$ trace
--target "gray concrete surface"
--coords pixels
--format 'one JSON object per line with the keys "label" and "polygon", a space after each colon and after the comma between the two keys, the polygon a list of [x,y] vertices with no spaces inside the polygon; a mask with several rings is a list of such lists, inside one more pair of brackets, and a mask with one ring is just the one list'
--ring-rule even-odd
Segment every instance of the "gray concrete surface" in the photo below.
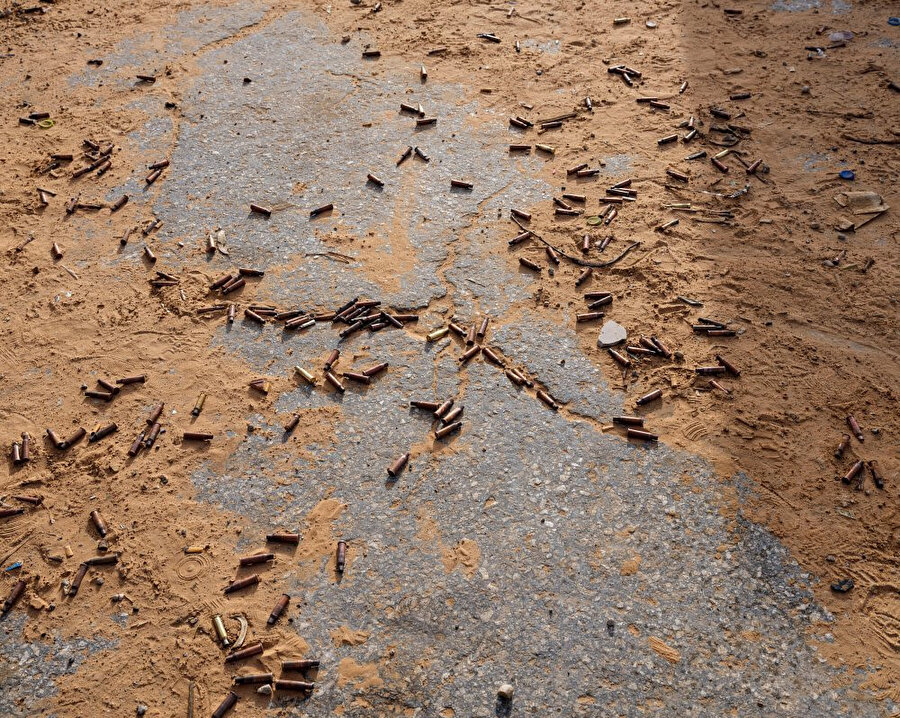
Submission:
{"label": "gray concrete surface", "polygon": [[[344,396],[302,387],[276,398],[278,411],[340,404],[336,441],[305,446],[314,458],[274,463],[266,450],[282,444],[281,428],[254,414],[247,419],[257,427],[231,456],[224,474],[203,466],[193,478],[200,499],[243,514],[262,532],[272,526],[295,526],[327,494],[348,504],[335,529],[349,540],[357,556],[339,586],[324,565],[312,580],[276,579],[298,596],[302,612],[293,625],[323,662],[322,682],[308,701],[274,700],[280,715],[327,715],[342,705],[346,716],[382,716],[401,705],[425,717],[451,707],[457,717],[503,715],[493,699],[501,682],[516,685],[511,715],[877,716],[882,708],[856,699],[852,686],[832,687],[837,672],[820,661],[805,632],[813,621],[832,620],[810,597],[808,577],[767,531],[740,518],[736,535],[719,512],[719,482],[706,462],[663,446],[641,448],[599,431],[596,424],[621,408],[621,397],[577,347],[570,315],[551,325],[526,315],[524,321],[493,326],[490,341],[573,410],[555,414],[480,358],[459,372],[456,347],[430,346],[408,331],[388,329],[344,343],[391,363],[390,370],[367,389],[350,388]],[[186,92],[173,162],[153,209],[166,225],[153,241],[167,267],[183,262],[177,242],[199,241],[212,226],[225,227],[233,257],[213,259],[214,271],[243,264],[273,269],[260,285],[261,296],[283,305],[335,306],[356,293],[423,310],[422,325],[438,325],[447,307],[466,319],[482,311],[498,316],[533,292],[533,277],[509,271],[504,255],[508,226],[495,220],[499,208],[530,205],[549,191],[536,175],[542,159],[510,160],[505,119],[466,100],[462,89],[433,81],[419,86],[415,67],[360,60],[361,38],[342,45],[309,17],[296,12],[199,56],[202,74]],[[239,322],[214,340],[257,371],[277,375],[337,345],[337,332],[325,325],[291,337],[270,326],[259,329]],[[392,289],[382,289],[353,245],[339,251],[360,258],[348,265],[323,258],[333,228],[360,238],[372,233],[387,254],[408,242],[416,256]],[[427,448],[432,422],[406,402],[451,396],[466,406],[464,430],[446,442],[453,450],[419,454],[396,482],[386,482],[386,464],[413,445]],[[40,674],[20,638],[21,620],[2,627],[0,715],[28,715],[14,704]],[[371,708],[352,707],[354,688],[337,686],[335,664],[344,657],[383,664],[384,687],[363,693]],[[482,557],[474,575],[445,571],[440,552],[463,539],[476,541]],[[440,119],[436,128],[416,133],[411,118],[396,113],[399,101],[420,101]],[[328,633],[342,624],[371,634],[365,645],[335,648]],[[393,164],[408,143],[422,145],[433,161]],[[681,653],[674,665],[649,649],[653,635]],[[250,201],[282,207],[269,220],[247,214]],[[307,210],[329,200],[336,204],[336,214],[310,222]],[[474,193],[450,193],[450,177],[473,179]],[[421,539],[418,522],[434,520],[439,538]],[[388,183],[377,193],[362,180],[372,170]],[[146,133],[148,153],[174,138]],[[636,573],[623,575],[622,563],[640,556]],[[717,558],[717,548],[737,537],[737,546]],[[53,663],[41,674],[49,681],[62,670]],[[753,484],[736,476],[742,497]],[[748,630],[760,634],[758,642],[740,637]]]}

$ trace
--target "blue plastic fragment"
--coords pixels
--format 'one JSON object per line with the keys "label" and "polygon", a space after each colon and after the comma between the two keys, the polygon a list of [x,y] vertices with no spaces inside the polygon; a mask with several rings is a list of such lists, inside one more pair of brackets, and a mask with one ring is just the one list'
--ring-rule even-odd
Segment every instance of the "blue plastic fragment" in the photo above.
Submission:
{"label": "blue plastic fragment", "polygon": [[900,17],[889,17],[888,22],[889,25],[894,26],[900,26]]}
{"label": "blue plastic fragment", "polygon": [[3,570],[6,572],[12,571],[18,569],[22,567],[22,562],[15,562]]}
{"label": "blue plastic fragment", "polygon": [[855,175],[854,171],[850,170],[842,170],[839,174],[840,178],[846,180],[855,180]]}

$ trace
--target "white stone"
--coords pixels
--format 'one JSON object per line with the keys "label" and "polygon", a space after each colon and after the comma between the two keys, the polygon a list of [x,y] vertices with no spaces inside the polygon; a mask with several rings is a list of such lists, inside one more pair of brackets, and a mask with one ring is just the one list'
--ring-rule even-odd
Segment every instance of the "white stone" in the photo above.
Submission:
{"label": "white stone", "polygon": [[627,333],[626,329],[615,321],[609,320],[602,327],[598,339],[598,346],[602,348],[611,347],[623,342],[627,339]]}

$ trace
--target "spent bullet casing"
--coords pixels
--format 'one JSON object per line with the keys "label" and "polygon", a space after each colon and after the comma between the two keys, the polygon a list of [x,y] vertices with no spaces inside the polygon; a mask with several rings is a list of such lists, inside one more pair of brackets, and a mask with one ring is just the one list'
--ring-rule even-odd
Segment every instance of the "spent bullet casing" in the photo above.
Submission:
{"label": "spent bullet casing", "polygon": [[81,563],[70,585],[68,596],[75,596],[78,592],[83,581],[90,567],[87,563]]}
{"label": "spent bullet casing", "polygon": [[626,357],[619,352],[611,348],[608,348],[608,351],[615,361],[624,367],[630,367],[632,363],[631,360]]}
{"label": "spent bullet casing", "polygon": [[283,594],[279,599],[269,616],[267,620],[267,625],[271,626],[277,621],[289,604],[290,598],[289,594]]}
{"label": "spent bullet casing", "polygon": [[465,351],[458,359],[460,363],[464,363],[468,361],[477,355],[481,352],[481,346],[476,344]]}
{"label": "spent bullet casing", "polygon": [[520,257],[519,260],[520,265],[524,267],[537,272],[541,272],[541,267],[534,262],[524,257]]}
{"label": "spent bullet casing", "polygon": [[300,538],[300,533],[273,533],[266,536],[266,542],[290,544],[296,545],[299,544]]}
{"label": "spent bullet casing", "polygon": [[279,679],[274,682],[275,690],[290,691],[310,691],[314,690],[315,684],[309,682]]}
{"label": "spent bullet casing", "polygon": [[271,684],[274,680],[274,674],[270,673],[263,673],[259,674],[253,674],[233,676],[233,685],[248,685]]}
{"label": "spent bullet casing", "polygon": [[389,364],[388,362],[382,362],[366,369],[361,373],[366,376],[371,377],[375,376],[388,368]]}
{"label": "spent bullet casing", "polygon": [[449,327],[442,327],[435,330],[426,335],[427,341],[432,342],[442,338],[449,332]]}
{"label": "spent bullet casing", "polygon": [[127,452],[129,456],[134,457],[138,454],[143,447],[146,434],[146,432],[142,430],[130,447]]}
{"label": "spent bullet casing", "polygon": [[849,427],[854,435],[860,442],[864,442],[864,436],[860,427],[857,421],[853,415],[847,415],[846,421]]}
{"label": "spent bullet casing", "polygon": [[662,389],[656,389],[636,399],[635,403],[638,405],[643,405],[658,399],[662,397]]}
{"label": "spent bullet casing", "polygon": [[5,616],[16,604],[24,594],[26,587],[26,580],[19,579],[14,585],[10,593],[4,601],[0,610],[0,615]]}
{"label": "spent bullet casing", "polygon": [[160,433],[162,428],[160,423],[156,422],[151,427],[146,439],[144,443],[146,448],[151,448],[154,444]]}
{"label": "spent bullet casing", "polygon": [[843,483],[850,483],[857,475],[861,473],[864,467],[864,462],[858,459],[848,471],[842,478]]}
{"label": "spent bullet casing", "polygon": [[107,536],[108,530],[107,526],[99,511],[93,510],[90,514],[90,518],[101,538],[105,538]]}
{"label": "spent bullet casing", "polygon": [[575,281],[575,287],[579,286],[585,281],[592,275],[592,268],[585,268],[578,276]]}
{"label": "spent bullet casing", "polygon": [[183,441],[201,441],[206,442],[214,440],[214,434],[210,433],[202,432],[183,432]]}
{"label": "spent bullet casing", "polygon": [[289,434],[294,431],[299,424],[300,420],[300,415],[294,414],[289,422],[283,427],[285,432]]}
{"label": "spent bullet casing", "polygon": [[462,422],[454,422],[456,423],[449,424],[435,431],[435,438],[441,439],[461,429]]}
{"label": "spent bullet casing", "polygon": [[851,438],[849,434],[843,434],[841,441],[838,446],[834,453],[834,456],[839,459],[843,457],[843,455],[847,448],[849,448]]}
{"label": "spent bullet casing", "polygon": [[311,385],[315,385],[315,379],[314,375],[302,367],[298,366],[295,366],[294,369],[305,381]]}
{"label": "spent bullet casing", "polygon": [[365,384],[367,385],[371,383],[371,378],[368,376],[362,373],[350,371],[342,372],[342,376],[358,383]]}
{"label": "spent bullet casing", "polygon": [[119,553],[116,552],[89,558],[84,562],[90,566],[107,565],[117,564],[119,560]]}
{"label": "spent bullet casing", "polygon": [[258,584],[261,580],[259,574],[252,574],[252,575],[234,581],[223,589],[224,594],[229,594],[248,587]]}
{"label": "spent bullet casing", "polygon": [[554,411],[559,409],[559,406],[555,400],[546,392],[542,390],[538,390],[537,395],[538,399],[544,403],[550,408],[554,410]]}
{"label": "spent bullet casing", "polygon": [[441,420],[444,425],[448,425],[453,423],[460,418],[465,408],[461,405],[458,405],[441,418]]}
{"label": "spent bullet casing", "polygon": [[218,639],[224,648],[229,647],[230,643],[221,615],[217,614],[213,616],[213,625]]}
{"label": "spent bullet casing", "polygon": [[401,472],[408,462],[410,457],[409,453],[404,453],[393,462],[387,469],[388,476],[395,477]]}
{"label": "spent bullet casing", "polygon": [[345,388],[336,376],[330,371],[325,371],[324,374],[327,382],[335,389],[340,393],[345,393]]}
{"label": "spent bullet casing", "polygon": [[503,366],[503,362],[501,358],[489,347],[483,346],[481,351],[484,356],[490,361],[498,366]]}
{"label": "spent bullet casing", "polygon": [[880,470],[877,460],[869,460],[867,465],[872,476],[873,481],[878,489],[884,489],[884,484],[885,482],[884,477]]}
{"label": "spent bullet casing", "polygon": [[628,438],[636,439],[655,442],[658,441],[658,435],[640,429],[628,428],[626,433]]}
{"label": "spent bullet casing", "polygon": [[191,411],[191,415],[195,417],[201,413],[207,397],[207,393],[200,393],[196,401],[194,406]]}
{"label": "spent bullet casing", "polygon": [[643,427],[645,421],[644,417],[634,416],[614,416],[612,419],[613,423],[622,425]]}
{"label": "spent bullet casing", "polygon": [[704,367],[699,367],[695,368],[695,373],[702,375],[720,375],[724,374],[728,370],[723,366],[706,366]]}
{"label": "spent bullet casing", "polygon": [[339,573],[344,573],[346,562],[346,549],[347,545],[345,541],[338,541],[336,549],[336,571]]}
{"label": "spent bullet casing", "polygon": [[411,407],[425,410],[435,412],[441,405],[440,403],[427,401],[412,400],[410,403]]}
{"label": "spent bullet casing", "polygon": [[318,669],[321,661],[312,659],[299,659],[297,660],[285,660],[281,662],[281,671],[305,671]]}
{"label": "spent bullet casing", "polygon": [[716,354],[715,358],[719,364],[725,368],[729,373],[736,377],[740,376],[740,370],[731,362],[720,355]]}
{"label": "spent bullet casing", "polygon": [[261,553],[239,558],[239,566],[244,567],[268,562],[274,560],[275,557],[273,553]]}
{"label": "spent bullet casing", "polygon": [[25,509],[21,508],[0,508],[0,518],[8,518],[20,515],[24,513]]}
{"label": "spent bullet casing", "polygon": [[451,398],[447,400],[438,406],[434,411],[434,415],[439,418],[443,417],[452,407],[455,400]]}
{"label": "spent bullet casing", "polygon": [[223,718],[232,709],[239,699],[238,695],[232,691],[229,691],[225,698],[212,714],[212,718]]}

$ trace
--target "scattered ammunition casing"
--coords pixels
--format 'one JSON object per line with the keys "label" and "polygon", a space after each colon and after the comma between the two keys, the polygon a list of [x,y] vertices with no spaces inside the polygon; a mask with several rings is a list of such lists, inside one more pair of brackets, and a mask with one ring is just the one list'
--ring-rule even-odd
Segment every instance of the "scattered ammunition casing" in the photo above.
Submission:
{"label": "scattered ammunition casing", "polygon": [[549,407],[555,411],[559,409],[559,406],[553,398],[546,392],[542,390],[537,390],[537,398],[547,405]]}
{"label": "scattered ammunition casing", "polygon": [[482,350],[483,355],[490,361],[498,366],[503,366],[503,362],[501,358],[489,347],[483,345]]}
{"label": "scattered ammunition casing", "polygon": [[662,354],[662,353],[658,346],[649,338],[641,336],[639,340],[642,345],[651,352],[658,355]]}
{"label": "scattered ammunition casing", "polygon": [[144,246],[144,254],[147,260],[152,263],[156,262],[157,258],[149,246]]}
{"label": "scattered ammunition casing", "polygon": [[670,109],[670,105],[666,103],[662,102],[658,100],[650,100],[649,105],[653,108],[662,110],[666,110]]}
{"label": "scattered ammunition casing", "polygon": [[737,101],[749,99],[751,96],[751,92],[741,92],[735,93],[730,95],[729,99],[732,101]]}
{"label": "scattered ammunition casing", "polygon": [[360,329],[364,327],[364,322],[360,320],[356,320],[349,326],[343,330],[339,333],[339,337],[343,339]]}
{"label": "scattered ammunition casing", "polygon": [[475,343],[477,330],[474,324],[469,327],[466,337],[466,343],[469,347]]}
{"label": "scattered ammunition casing", "polygon": [[93,443],[98,441],[115,432],[118,428],[116,423],[112,422],[104,426],[99,428],[90,434],[89,439],[89,443]]}
{"label": "scattered ammunition casing", "polygon": [[732,116],[730,113],[723,109],[715,107],[711,107],[709,111],[713,116],[721,119],[730,120]]}
{"label": "scattered ammunition casing", "polygon": [[230,642],[221,615],[216,614],[213,618],[214,629],[221,644],[224,648],[229,648]]}
{"label": "scattered ammunition casing", "polygon": [[640,397],[635,401],[636,405],[643,405],[649,403],[662,397],[662,389],[656,389]]}
{"label": "scattered ammunition casing", "polygon": [[191,415],[195,417],[201,413],[207,397],[207,393],[200,393],[196,401],[194,406],[191,411]]}
{"label": "scattered ammunition casing", "polygon": [[209,285],[209,289],[213,291],[225,286],[234,279],[234,275],[230,273],[218,279]]}
{"label": "scattered ammunition casing", "polygon": [[21,453],[21,446],[19,442],[12,442],[12,461],[14,464],[18,464],[22,462]]}
{"label": "scattered ammunition casing", "polygon": [[712,329],[707,332],[707,336],[714,337],[732,337],[736,336],[736,331],[729,329]]}
{"label": "scattered ammunition casing", "polygon": [[257,323],[264,324],[266,320],[261,316],[255,312],[249,309],[245,309],[244,313],[245,317]]}
{"label": "scattered ammunition casing", "polygon": [[83,395],[89,398],[102,399],[100,400],[110,401],[113,397],[113,393],[104,391],[96,390],[85,390]]}
{"label": "scattered ammunition casing", "polygon": [[274,685],[276,690],[287,691],[313,691],[316,684],[308,682],[280,679],[276,679]]}
{"label": "scattered ammunition casing", "polygon": [[129,457],[135,457],[140,451],[143,447],[146,434],[143,430],[137,437],[127,452]]}
{"label": "scattered ammunition casing", "polygon": [[469,190],[473,190],[473,183],[461,180],[457,180],[451,179],[451,187],[459,188]]}
{"label": "scattered ammunition casing", "polygon": [[116,378],[115,383],[119,385],[126,385],[138,383],[142,384],[146,382],[146,375],[135,375],[117,379]]}
{"label": "scattered ammunition casing", "polygon": [[112,553],[103,555],[91,557],[84,562],[90,566],[109,565],[117,564],[119,560],[119,553]]}
{"label": "scattered ammunition casing", "polygon": [[847,424],[858,441],[864,442],[864,436],[860,427],[856,419],[852,415],[848,415],[846,419]]}
{"label": "scattered ammunition casing", "polygon": [[274,315],[274,319],[277,321],[286,321],[297,318],[301,316],[305,316],[307,313],[300,309],[281,312],[279,312]]}
{"label": "scattered ammunition casing", "polygon": [[299,366],[295,366],[294,369],[307,383],[314,386],[316,382],[314,375],[305,369]]}
{"label": "scattered ammunition casing", "polygon": [[24,513],[26,509],[20,508],[0,508],[0,518],[8,518],[20,515]]}
{"label": "scattered ammunition casing", "polygon": [[98,379],[97,381],[99,385],[103,387],[106,391],[111,393],[116,394],[120,392],[120,387],[111,382],[107,381],[103,379]]}
{"label": "scattered ammunition casing", "polygon": [[46,429],[46,434],[49,439],[54,446],[58,448],[62,448],[63,441],[59,438],[53,430],[49,428]]}
{"label": "scattered ammunition casing", "polygon": [[389,367],[389,362],[382,362],[366,369],[361,373],[368,377],[373,377],[385,370]]}
{"label": "scattered ammunition casing", "polygon": [[[688,143],[694,139],[698,135],[698,131],[695,127],[689,131],[689,132],[685,134],[683,138],[683,142]],[[689,159],[695,157],[692,155]],[[705,156],[705,151],[704,154]]]}
{"label": "scattered ammunition casing", "polygon": [[241,567],[256,565],[274,560],[275,557],[273,553],[259,553],[248,556],[242,557],[238,560]]}
{"label": "scattered ammunition casing", "polygon": [[11,610],[24,594],[26,586],[26,581],[20,579],[14,585],[10,593],[4,601],[2,607],[0,610],[0,616],[4,616]]}
{"label": "scattered ammunition casing", "polygon": [[671,359],[674,353],[660,340],[656,336],[651,336],[651,341],[656,348],[665,356]]}
{"label": "scattered ammunition casing", "polygon": [[297,660],[285,660],[281,662],[281,671],[301,671],[314,670],[320,668],[320,661],[312,659],[301,659]]}
{"label": "scattered ammunition casing", "polygon": [[564,200],[568,200],[581,203],[586,203],[586,195],[567,193],[563,193],[562,197]]}
{"label": "scattered ammunition casing", "polygon": [[844,453],[849,446],[850,442],[850,434],[843,434],[841,441],[838,446],[834,453],[834,456],[839,459],[842,458]]}
{"label": "scattered ammunition casing", "polygon": [[515,385],[520,386],[524,384],[525,382],[524,378],[520,376],[517,372],[507,369],[505,372],[506,375]]}
{"label": "scattered ammunition casing", "polygon": [[549,260],[554,264],[558,265],[560,264],[560,260],[559,256],[555,250],[549,245],[545,245],[545,252]]}
{"label": "scattered ammunition casing", "polygon": [[150,431],[144,443],[146,448],[152,448],[161,431],[161,423],[156,422],[151,425]]}
{"label": "scattered ammunition casing", "polygon": [[528,119],[521,116],[516,116],[516,119],[521,122],[525,124],[529,128],[534,126],[534,123],[528,120]]}
{"label": "scattered ammunition casing", "polygon": [[533,234],[531,230],[525,230],[507,242],[511,247],[522,242],[530,238]]}
{"label": "scattered ammunition casing", "polygon": [[408,146],[408,147],[397,161],[396,164],[398,166],[412,155],[413,151],[413,146]]}
{"label": "scattered ammunition casing", "polygon": [[465,351],[464,354],[459,357],[458,360],[462,365],[477,355],[481,352],[481,345],[475,344]]}
{"label": "scattered ammunition casing", "polygon": [[600,174],[600,168],[588,168],[580,170],[576,173],[576,177],[581,178],[592,177]]}
{"label": "scattered ammunition casing", "polygon": [[291,597],[287,594],[283,594],[271,612],[267,620],[267,625],[271,626],[275,624],[275,623],[287,607]]}
{"label": "scattered ammunition casing", "polygon": [[708,325],[713,328],[722,329],[726,329],[726,324],[711,319],[700,317],[698,317],[697,321],[703,324]]}
{"label": "scattered ammunition casing", "polygon": [[183,441],[202,441],[206,442],[214,440],[214,434],[210,433],[200,432],[183,432],[182,439],[183,437]]}
{"label": "scattered ammunition casing", "polygon": [[90,518],[101,538],[106,538],[108,531],[107,526],[99,511],[93,510],[90,514]]}
{"label": "scattered ammunition casing", "polygon": [[291,433],[298,425],[300,421],[300,417],[298,414],[294,414],[292,418],[284,427],[285,433]]}
{"label": "scattered ammunition casing", "polygon": [[417,107],[401,102],[400,105],[400,112],[407,112],[415,115],[419,115],[419,111]]}
{"label": "scattered ammunition casing", "polygon": [[524,257],[520,257],[519,260],[520,265],[527,268],[537,272],[541,272],[541,267],[534,262]]}
{"label": "scattered ammunition casing", "polygon": [[460,418],[464,411],[464,406],[459,405],[449,411],[441,420],[444,425],[448,425],[453,423]]}
{"label": "scattered ammunition casing", "polygon": [[716,354],[715,358],[719,364],[725,368],[729,373],[736,377],[740,376],[740,370],[733,364],[720,355]]}
{"label": "scattered ammunition casing", "polygon": [[381,56],[381,51],[376,49],[365,49],[362,53],[362,58],[377,58]]}
{"label": "scattered ammunition casing", "polygon": [[678,141],[678,136],[676,132],[675,134],[671,134],[661,138],[657,140],[658,145],[662,145]]}
{"label": "scattered ammunition casing", "polygon": [[627,24],[631,22],[631,19],[628,17],[622,17],[618,18],[614,18],[613,23],[615,24],[613,25],[618,25]]}
{"label": "scattered ammunition casing", "polygon": [[685,182],[689,182],[689,176],[679,171],[675,170],[671,168],[666,168],[666,174],[680,181]]}
{"label": "scattered ammunition casing", "polygon": [[398,457],[387,469],[388,476],[395,477],[399,475],[399,474],[407,464],[410,457],[409,453],[405,453]]}
{"label": "scattered ammunition casing", "polygon": [[77,595],[81,584],[90,567],[87,563],[81,563],[70,585],[68,593],[69,597]]}
{"label": "scattered ammunition casing", "polygon": [[748,175],[756,174],[755,173],[759,168],[762,163],[762,159],[758,159],[745,168]]}
{"label": "scattered ammunition casing", "polygon": [[242,579],[236,580],[224,588],[222,593],[229,594],[248,587],[258,584],[260,581],[260,576],[257,574],[253,574]]}
{"label": "scattered ammunition casing", "polygon": [[422,401],[417,400],[413,400],[409,402],[411,407],[433,412],[434,412],[442,405],[438,402]]}
{"label": "scattered ammunition casing", "polygon": [[645,421],[644,417],[634,416],[614,416],[612,419],[613,423],[622,425],[643,427]]}
{"label": "scattered ammunition casing", "polygon": [[[637,197],[637,191],[632,189],[627,188],[615,187],[610,188],[605,191],[609,195],[620,196],[626,198],[633,197]],[[609,201],[609,198],[603,198],[603,201]]]}
{"label": "scattered ammunition casing", "polygon": [[577,165],[566,170],[567,175],[575,174],[580,171],[585,169],[589,166],[588,163],[581,163]]}
{"label": "scattered ammunition casing", "polygon": [[685,161],[690,161],[704,158],[707,156],[707,152],[704,150],[692,154],[685,157]]}
{"label": "scattered ammunition casing", "polygon": [[83,427],[79,427],[70,437],[62,440],[58,446],[58,448],[63,449],[69,448],[81,440],[87,433]]}
{"label": "scattered ammunition casing", "polygon": [[576,315],[576,322],[578,323],[596,320],[601,318],[604,316],[604,312],[594,311],[596,312],[578,313]]}
{"label": "scattered ammunition casing", "polygon": [[26,432],[22,432],[21,437],[22,438],[21,445],[21,460],[23,463],[29,461],[31,457],[31,436]]}
{"label": "scattered ammunition casing", "polygon": [[540,124],[540,129],[543,131],[550,129],[558,128],[562,126],[562,121],[557,120],[555,121],[544,122]]}
{"label": "scattered ammunition casing", "polygon": [[706,366],[704,367],[699,367],[695,368],[695,372],[700,375],[720,375],[726,373],[727,369],[723,366]]}
{"label": "scattered ammunition casing", "polygon": [[437,123],[437,117],[427,118],[421,117],[416,119],[416,126],[419,127],[433,125]]}
{"label": "scattered ammunition casing", "polygon": [[151,425],[156,424],[162,414],[164,407],[164,403],[161,402],[154,407],[151,411],[150,415],[146,420],[147,423]]}
{"label": "scattered ammunition casing", "polygon": [[145,182],[149,185],[154,183],[161,175],[163,170],[161,169],[157,169],[148,174],[145,178]]}
{"label": "scattered ammunition casing", "polygon": [[726,173],[729,171],[729,167],[714,157],[711,158],[711,162],[720,172]]}
{"label": "scattered ammunition casing", "polygon": [[585,268],[578,276],[575,281],[575,287],[579,286],[585,281],[592,275],[592,268]]}
{"label": "scattered ammunition casing", "polygon": [[317,322],[331,321],[335,319],[335,313],[322,313],[313,315],[313,319]]}
{"label": "scattered ammunition casing", "polygon": [[447,436],[461,429],[462,423],[460,422],[454,422],[456,423],[449,424],[441,428],[435,430],[435,439],[442,439]]}
{"label": "scattered ammunition casing", "polygon": [[543,144],[535,144],[535,150],[543,152],[549,154],[555,154],[555,148],[551,146]]}
{"label": "scattered ammunition casing", "polygon": [[367,173],[367,181],[372,183],[379,187],[383,187],[385,183],[379,178],[375,175],[371,173]]}
{"label": "scattered ammunition casing", "polygon": [[713,155],[712,159],[722,159],[730,154],[731,154],[732,150],[729,148],[724,150],[723,150],[714,155]]}
{"label": "scattered ammunition casing", "polygon": [[438,406],[434,411],[434,415],[439,418],[443,417],[452,407],[455,401],[453,398],[447,400]]}
{"label": "scattered ammunition casing", "polygon": [[271,208],[266,207],[255,203],[251,203],[250,206],[251,213],[261,214],[269,217],[272,212]]}
{"label": "scattered ammunition casing", "polygon": [[679,89],[679,94],[683,94],[686,89],[687,89],[688,85],[688,81],[683,81]]}
{"label": "scattered ammunition casing", "polygon": [[363,373],[349,371],[341,373],[343,377],[359,383],[367,385],[371,383],[371,378]]}
{"label": "scattered ammunition casing", "polygon": [[382,319],[396,328],[402,328],[403,324],[399,317],[404,317],[409,315],[393,315],[387,312],[383,311],[379,313]]}
{"label": "scattered ammunition casing", "polygon": [[531,145],[525,144],[509,144],[509,152],[529,152],[531,149]]}
{"label": "scattered ammunition casing", "polygon": [[451,321],[448,325],[449,329],[462,338],[466,335],[467,331],[457,324]]}
{"label": "scattered ammunition casing", "polygon": [[236,314],[236,304],[230,304],[228,308],[227,321],[230,325],[234,322]]}
{"label": "scattered ammunition casing", "polygon": [[295,545],[299,544],[300,538],[300,533],[293,533],[285,532],[283,533],[277,533],[269,534],[265,537],[267,542],[291,544]]}
{"label": "scattered ammunition casing", "polygon": [[345,569],[346,559],[346,549],[347,545],[345,541],[338,541],[336,549],[336,561],[335,568],[338,573],[343,573]]}
{"label": "scattered ammunition casing", "polygon": [[222,295],[226,295],[246,285],[246,280],[242,277],[237,277],[221,288]]}
{"label": "scattered ammunition casing", "polygon": [[611,304],[613,300],[613,296],[609,295],[608,296],[602,297],[588,304],[588,309],[592,310],[596,310],[600,307]]}
{"label": "scattered ammunition casing", "polygon": [[285,323],[284,328],[288,330],[303,330],[315,326],[317,320],[305,316],[301,316],[290,320]]}
{"label": "scattered ammunition casing", "polygon": [[251,674],[240,676],[233,676],[233,685],[246,685],[269,684],[273,683],[274,679],[274,674],[270,673],[263,673],[259,674]]}
{"label": "scattered ammunition casing", "polygon": [[425,154],[417,145],[413,149],[415,154],[419,157],[425,162],[430,162],[430,157]]}
{"label": "scattered ammunition casing", "polygon": [[514,126],[523,129],[528,129],[529,125],[516,117],[509,118],[509,123]]}
{"label": "scattered ammunition casing", "polygon": [[612,348],[608,348],[608,351],[615,361],[624,367],[630,367],[632,364],[631,360],[626,357]]}
{"label": "scattered ammunition casing", "polygon": [[590,97],[585,97],[584,100],[585,105],[586,109],[590,112],[592,112],[593,108],[592,101]]}
{"label": "scattered ammunition casing", "polygon": [[421,65],[420,68],[420,78],[422,82],[426,81],[428,76],[427,69],[425,65]]}
{"label": "scattered ammunition casing", "polygon": [[235,692],[229,690],[229,692],[223,701],[213,713],[211,718],[223,718],[234,706],[237,702],[239,697]]}
{"label": "scattered ammunition casing", "polygon": [[449,327],[442,327],[435,330],[426,335],[427,341],[432,342],[442,338],[447,335],[449,331]]}
{"label": "scattered ammunition casing", "polygon": [[710,386],[722,392],[727,395],[731,395],[731,390],[727,388],[715,380],[710,380]]}
{"label": "scattered ammunition casing", "polygon": [[514,208],[510,208],[510,214],[512,217],[516,217],[526,222],[530,221],[532,216],[530,213]]}
{"label": "scattered ammunition casing", "polygon": [[849,484],[857,475],[861,473],[864,467],[864,461],[860,460],[855,462],[842,479],[843,482]]}
{"label": "scattered ammunition casing", "polygon": [[53,241],[52,248],[52,255],[57,259],[61,259],[63,256],[63,252],[57,243]]}
{"label": "scattered ammunition casing", "polygon": [[584,235],[582,242],[581,248],[582,252],[586,253],[590,250],[591,244],[591,239],[590,235]]}
{"label": "scattered ammunition casing", "polygon": [[867,464],[874,483],[878,489],[884,489],[884,477],[881,472],[877,460],[869,460]]}
{"label": "scattered ammunition casing", "polygon": [[336,390],[341,393],[345,393],[345,388],[336,376],[330,371],[326,370],[324,373],[326,381]]}
{"label": "scattered ammunition casing", "polygon": [[628,438],[654,442],[658,441],[658,435],[643,430],[631,428],[629,427],[626,432]]}

